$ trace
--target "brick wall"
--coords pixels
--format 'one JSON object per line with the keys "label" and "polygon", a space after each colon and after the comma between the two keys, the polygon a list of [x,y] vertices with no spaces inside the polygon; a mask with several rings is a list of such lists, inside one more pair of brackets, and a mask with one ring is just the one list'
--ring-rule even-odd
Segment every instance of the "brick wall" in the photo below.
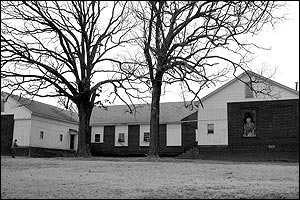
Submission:
{"label": "brick wall", "polygon": [[[118,147],[114,146],[115,135],[115,126],[104,126],[104,138],[103,143],[91,143],[91,151],[92,155],[97,156],[140,156],[144,156],[148,154],[149,148],[148,146],[139,146],[140,129],[140,125],[128,125],[128,146],[121,147],[123,146]],[[197,112],[186,118],[184,118],[182,124],[181,128],[182,134],[182,146],[167,146],[166,140],[167,124],[160,124],[159,147],[159,156],[177,156],[181,154],[187,150],[193,147],[195,142],[195,130],[197,126],[197,122],[195,121],[197,117]]]}
{"label": "brick wall", "polygon": [[[228,103],[227,107],[228,115],[228,147],[231,151],[241,155],[260,156],[279,158],[281,159],[288,158],[298,158],[299,154],[299,99],[293,99],[291,100],[258,101]],[[255,111],[256,137],[248,138],[243,137],[243,113],[246,111]]]}
{"label": "brick wall", "polygon": [[[114,146],[115,135],[115,126],[104,126],[104,139],[103,143],[91,143],[91,151],[92,155],[97,156],[101,155],[102,156],[132,156],[137,155],[142,156],[147,154],[149,150],[149,146],[139,146],[139,139],[140,125],[128,125],[128,146],[117,146],[119,147]],[[171,156],[178,155],[182,153],[183,147],[166,147],[166,124],[160,124],[160,134],[159,138],[160,142],[159,145],[159,154],[162,156]]]}

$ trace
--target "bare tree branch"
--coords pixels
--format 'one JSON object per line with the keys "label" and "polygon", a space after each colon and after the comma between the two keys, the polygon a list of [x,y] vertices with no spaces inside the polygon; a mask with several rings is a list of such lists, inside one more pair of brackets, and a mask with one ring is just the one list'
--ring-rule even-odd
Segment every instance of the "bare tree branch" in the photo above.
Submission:
{"label": "bare tree branch", "polygon": [[[135,63],[141,63],[140,70],[145,71],[145,62],[149,71],[149,77],[144,77],[143,81],[146,85],[151,83],[152,98],[150,130],[150,155],[158,156],[158,135],[159,105],[160,97],[162,93],[161,89],[165,87],[163,84],[172,84],[177,83],[181,84],[185,99],[185,93],[192,93],[191,105],[196,100],[202,105],[199,95],[203,88],[223,81],[227,74],[231,71],[241,70],[246,71],[252,68],[247,65],[252,52],[250,48],[262,48],[251,42],[244,42],[243,37],[250,34],[254,35],[258,34],[265,26],[269,24],[273,26],[283,18],[274,16],[274,10],[279,9],[283,4],[279,2],[227,2],[193,1],[182,2],[174,1],[153,1],[141,3],[133,4],[132,9],[136,16],[141,22],[140,28],[135,32],[139,41],[136,42],[140,48],[140,53],[143,56],[136,56]],[[270,90],[261,90],[255,92],[264,93]],[[198,87],[192,86],[192,83],[196,83]]]}
{"label": "bare tree branch", "polygon": [[[109,87],[115,97],[124,97],[117,94],[121,88],[116,87],[119,83],[124,89],[132,76],[132,81],[137,80],[133,73],[136,68],[126,66],[130,64],[123,61],[117,53],[133,39],[129,37],[129,31],[137,24],[132,19],[127,6],[127,2],[79,1],[3,1],[1,7],[1,89],[24,92],[28,95],[43,97],[59,97],[59,102],[70,108],[75,104],[79,113],[79,155],[88,155],[90,139],[89,126],[90,117],[95,103],[102,106],[105,101],[105,95],[102,87]],[[129,99],[134,96],[123,90]]]}

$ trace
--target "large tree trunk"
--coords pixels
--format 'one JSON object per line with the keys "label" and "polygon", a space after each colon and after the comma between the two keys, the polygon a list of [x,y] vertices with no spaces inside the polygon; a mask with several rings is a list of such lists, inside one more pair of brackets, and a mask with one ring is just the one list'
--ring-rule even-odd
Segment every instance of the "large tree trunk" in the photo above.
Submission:
{"label": "large tree trunk", "polygon": [[159,157],[159,122],[160,108],[160,104],[161,88],[162,84],[161,80],[154,80],[152,86],[153,86],[152,95],[151,109],[150,122],[150,140],[148,156],[153,157]]}
{"label": "large tree trunk", "polygon": [[79,102],[78,108],[79,116],[79,124],[78,143],[77,156],[84,157],[88,157],[91,155],[90,152],[90,144],[91,140],[90,127],[90,120],[92,109],[91,109],[86,101],[81,101],[83,102]]}

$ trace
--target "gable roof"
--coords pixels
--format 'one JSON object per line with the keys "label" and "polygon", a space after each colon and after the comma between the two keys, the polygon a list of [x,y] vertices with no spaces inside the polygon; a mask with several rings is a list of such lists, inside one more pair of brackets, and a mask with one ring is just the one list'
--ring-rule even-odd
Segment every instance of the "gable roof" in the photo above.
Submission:
{"label": "gable roof", "polygon": [[[16,95],[10,94],[9,98],[11,98],[19,103],[29,110],[35,115],[36,115],[48,118],[60,120],[74,123],[78,123],[78,114],[74,112],[71,112],[67,110],[64,110],[60,108],[47,104],[37,101],[24,98]],[[2,92],[6,95],[8,95],[8,93],[4,92]]]}
{"label": "gable roof", "polygon": [[299,93],[298,91],[284,85],[270,79],[256,73],[252,71],[248,70],[247,70],[235,78],[234,78],[225,84],[208,94],[202,98],[201,97],[201,101],[204,101],[215,94],[237,81],[248,74],[254,76],[258,77],[258,78],[277,86],[287,90],[298,95],[299,95]]}
{"label": "gable roof", "polygon": [[[130,114],[127,105],[121,105],[109,106],[106,110],[98,107],[94,107],[91,118],[91,126],[103,125],[126,124],[150,124],[150,104],[137,104],[136,107],[136,114]],[[169,123],[180,123],[181,119],[182,119],[196,112],[197,110],[196,106],[186,108],[184,102],[169,102],[165,103],[160,103],[160,124]]]}

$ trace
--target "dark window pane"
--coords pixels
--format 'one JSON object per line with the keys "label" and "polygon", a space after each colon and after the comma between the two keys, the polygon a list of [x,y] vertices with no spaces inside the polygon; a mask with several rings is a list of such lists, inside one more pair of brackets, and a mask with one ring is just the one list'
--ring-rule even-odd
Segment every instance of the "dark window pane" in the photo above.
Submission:
{"label": "dark window pane", "polygon": [[148,132],[144,132],[144,140],[145,142],[149,142],[150,140],[150,133]]}
{"label": "dark window pane", "polygon": [[209,134],[213,134],[214,132],[214,124],[207,124],[207,133]]}
{"label": "dark window pane", "polygon": [[123,133],[119,133],[118,143],[119,142],[125,142],[125,134]]}
{"label": "dark window pane", "polygon": [[95,142],[100,142],[100,134],[95,134]]}

